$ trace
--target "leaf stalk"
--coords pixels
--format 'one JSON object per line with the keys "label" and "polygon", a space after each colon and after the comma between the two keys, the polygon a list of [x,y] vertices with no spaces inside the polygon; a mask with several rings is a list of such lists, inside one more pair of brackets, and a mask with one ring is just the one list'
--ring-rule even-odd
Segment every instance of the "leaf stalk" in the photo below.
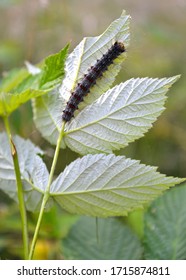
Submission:
{"label": "leaf stalk", "polygon": [[31,260],[33,257],[36,244],[38,238],[39,230],[41,225],[42,219],[44,213],[45,207],[50,196],[50,189],[54,174],[54,173],[58,158],[61,144],[62,138],[63,140],[64,132],[65,122],[63,122],[62,125],[62,127],[58,138],[54,156],[51,168],[48,182],[43,198],[36,226],[33,238],[31,245],[29,256],[29,260]]}

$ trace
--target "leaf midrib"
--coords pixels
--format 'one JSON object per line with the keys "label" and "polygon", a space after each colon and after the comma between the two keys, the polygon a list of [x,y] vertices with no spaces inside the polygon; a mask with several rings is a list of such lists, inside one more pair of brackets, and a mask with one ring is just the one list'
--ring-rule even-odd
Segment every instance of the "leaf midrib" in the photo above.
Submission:
{"label": "leaf midrib", "polygon": [[[155,187],[149,186],[139,185],[135,185],[135,187],[128,186],[121,188],[123,187],[114,187],[106,189],[97,189],[85,190],[70,192],[62,192],[58,193],[52,192],[49,194],[52,196],[60,196],[71,195],[84,194],[96,192],[104,192],[120,190],[131,190],[133,193],[135,189],[139,190],[140,189],[144,190],[150,188],[150,190],[154,190],[158,193],[157,194],[163,190],[164,188],[163,186],[162,189],[162,190]],[[150,194],[145,192],[140,192],[140,195],[141,194],[145,193],[143,194],[155,195],[151,193]],[[158,187],[158,185],[162,186],[163,185],[161,184],[157,184]],[[139,193],[139,192],[134,192],[136,193],[139,194]]]}

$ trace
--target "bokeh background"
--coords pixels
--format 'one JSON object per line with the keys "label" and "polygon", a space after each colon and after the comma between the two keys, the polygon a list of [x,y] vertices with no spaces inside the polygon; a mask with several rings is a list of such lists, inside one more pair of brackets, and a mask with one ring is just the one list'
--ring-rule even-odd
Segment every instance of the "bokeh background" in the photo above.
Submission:
{"label": "bokeh background", "polygon": [[[71,41],[70,51],[86,36],[96,36],[102,33],[113,20],[119,17],[124,8],[132,17],[131,30],[131,44],[128,50],[128,56],[116,81],[118,83],[133,77],[166,77],[181,74],[181,78],[169,91],[165,110],[153,127],[144,137],[131,144],[125,150],[121,150],[116,154],[123,154],[129,157],[140,160],[144,163],[159,167],[159,171],[168,175],[186,177],[186,50],[186,0],[172,0],[156,1],[142,0],[138,1],[122,0],[96,0],[92,1],[84,0],[0,0],[0,70],[1,74],[13,68],[23,66],[25,59],[36,64],[48,55],[57,52]],[[34,126],[31,104],[29,102],[11,115],[12,132],[28,138],[47,151],[46,162],[49,167],[54,148],[44,140]],[[61,152],[61,159],[58,163],[57,174],[78,155],[67,149]],[[1,193],[0,202],[2,203],[8,199]],[[4,130],[3,125],[0,119],[0,131]],[[14,203],[12,207],[14,213]]]}

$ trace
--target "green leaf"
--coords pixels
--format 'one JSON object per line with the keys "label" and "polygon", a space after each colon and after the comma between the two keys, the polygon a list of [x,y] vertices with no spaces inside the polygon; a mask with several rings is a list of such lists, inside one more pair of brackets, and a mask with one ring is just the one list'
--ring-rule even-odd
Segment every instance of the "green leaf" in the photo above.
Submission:
{"label": "green leaf", "polygon": [[86,217],[82,217],[72,228],[71,232],[68,236],[64,241],[62,247],[62,253],[66,259],[91,260],[130,260],[141,259],[142,255],[142,248],[138,239],[132,231],[125,225],[121,221],[112,218],[108,219],[98,219],[97,225],[95,219]]}
{"label": "green leaf", "polygon": [[[41,74],[39,73],[35,74],[28,74],[26,78],[21,82],[20,82],[18,86],[13,89],[11,93],[17,94],[21,94],[25,91],[29,89],[34,90],[40,90],[39,87],[39,82]],[[44,90],[43,93],[45,93]]]}
{"label": "green leaf", "polygon": [[[129,45],[129,29],[130,17],[123,12],[120,18],[111,23],[111,24],[104,33],[99,36],[84,38],[80,43],[68,57],[66,61],[65,68],[66,75],[60,88],[60,93],[55,92],[57,96],[54,98],[49,92],[49,94],[38,99],[33,103],[34,111],[34,117],[36,126],[43,136],[45,138],[52,144],[56,144],[59,127],[61,127],[61,116],[71,93],[77,84],[90,67],[95,64],[96,60],[100,58],[116,40],[124,42],[126,49]],[[90,104],[97,98],[107,90],[108,90],[114,81],[116,76],[121,68],[121,64],[127,55],[125,54],[114,62],[104,74],[97,82],[95,86],[91,88],[90,94],[85,98],[84,102],[80,104],[79,109],[76,113],[80,112],[87,104]],[[48,126],[49,126],[52,132],[49,132]],[[53,136],[53,132],[55,132],[55,136]],[[62,143],[62,147],[64,147],[64,143]],[[44,114],[44,110],[47,112]]]}
{"label": "green leaf", "polygon": [[32,66],[28,66],[29,70],[35,74],[30,74],[26,69],[14,70],[7,74],[1,85],[0,92],[0,116],[6,116],[11,114],[15,110],[22,104],[33,98],[36,98],[47,93],[50,89],[55,87],[56,85],[60,83],[62,78],[64,74],[64,64],[68,49],[68,45],[57,54],[50,56],[46,58],[42,64],[41,70],[40,72],[38,67],[36,71],[30,70]]}
{"label": "green leaf", "polygon": [[6,99],[6,95],[10,95],[16,94],[14,95],[22,94],[26,91],[31,90],[39,90],[39,81],[41,76],[40,74],[41,70],[37,68],[37,73],[33,74],[28,72],[26,68],[22,68],[18,69],[14,69],[9,72],[5,74],[0,87],[0,99]]}
{"label": "green leaf", "polygon": [[[40,156],[37,154],[43,154],[42,150],[35,146],[28,140],[24,140],[16,135],[13,140],[15,144],[17,150],[19,161],[20,168],[24,190],[24,196],[27,210],[34,211],[39,210],[42,199],[43,193],[48,181],[48,172],[46,167]],[[17,201],[17,197],[16,180],[15,176],[13,163],[9,145],[8,139],[5,133],[0,133],[0,188],[3,191],[14,200]]]}
{"label": "green leaf", "polygon": [[9,115],[21,105],[25,103],[31,99],[42,95],[46,93],[42,90],[38,90],[30,89],[29,88],[20,93],[0,93],[0,116],[7,116]]}
{"label": "green leaf", "polygon": [[40,80],[40,88],[46,88],[53,87],[61,82],[63,75],[65,74],[64,69],[65,60],[68,52],[69,46],[68,44],[66,47],[62,49],[59,53],[52,55],[51,55],[45,59],[44,64],[44,65],[42,68],[42,72]]}
{"label": "green leaf", "polygon": [[14,69],[5,74],[0,85],[0,92],[7,93],[12,92],[27,76],[28,78],[28,73],[26,69],[25,68],[22,68],[18,69]]}
{"label": "green leaf", "polygon": [[7,116],[9,115],[21,105],[23,104],[32,98],[34,98],[46,93],[45,91],[41,90],[38,89],[38,79],[40,74],[34,76],[30,74],[25,70],[27,69],[21,69],[17,70],[13,70],[9,72],[3,80],[0,89],[0,116]]}
{"label": "green leaf", "polygon": [[77,117],[70,122],[66,124],[66,135],[64,139],[66,145],[76,152],[81,154],[94,153],[110,153],[114,150],[126,147],[131,142],[141,137],[152,127],[152,123],[154,122],[164,109],[164,105],[166,98],[166,93],[171,85],[178,80],[179,76],[161,79],[143,78],[131,79],[114,87],[101,96],[101,97],[90,105],[86,107],[86,109],[80,112]]}
{"label": "green leaf", "polygon": [[186,197],[186,185],[184,185],[173,189],[167,192],[161,197],[156,200],[152,204],[149,208],[146,214],[144,219],[145,223],[144,234],[144,243],[145,255],[146,259],[171,260],[185,260],[186,258]]}
{"label": "green leaf", "polygon": [[76,160],[66,167],[63,173],[60,174],[51,186],[51,194],[55,200],[59,203],[61,207],[72,213],[101,217],[126,215],[131,209],[139,208],[153,200],[165,190],[174,185],[185,180],[166,176],[157,172],[155,167],[146,166],[139,163],[139,161],[128,159],[122,156],[98,154],[99,155],[88,155]]}

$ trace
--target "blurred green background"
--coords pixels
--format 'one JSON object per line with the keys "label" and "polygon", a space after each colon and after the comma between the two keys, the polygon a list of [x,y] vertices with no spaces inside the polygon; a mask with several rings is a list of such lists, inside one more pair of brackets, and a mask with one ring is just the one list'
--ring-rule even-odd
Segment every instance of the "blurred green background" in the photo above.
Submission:
{"label": "blurred green background", "polygon": [[[86,36],[96,36],[102,33],[113,20],[119,17],[124,8],[132,17],[131,32],[131,45],[128,51],[128,56],[117,79],[116,83],[135,77],[166,77],[181,74],[181,78],[171,89],[168,94],[168,99],[166,103],[166,111],[162,114],[149,132],[144,137],[133,143],[127,148],[118,152],[132,158],[140,160],[144,163],[159,167],[159,171],[168,175],[186,177],[186,131],[185,127],[186,113],[186,22],[186,0],[178,0],[151,1],[147,0],[136,1],[125,0],[96,0],[92,1],[84,0],[13,0],[0,0],[0,73],[5,72],[13,68],[23,66],[25,59],[33,63],[37,63],[50,54],[57,52],[70,41],[71,45],[70,51]],[[47,151],[46,162],[50,166],[54,148],[44,140],[36,129],[33,122],[31,105],[30,102],[11,115],[12,132],[28,138]],[[57,174],[69,163],[79,156],[67,149],[61,152],[61,160],[58,161]],[[7,198],[1,193],[0,201],[1,205]],[[0,131],[4,130],[3,125],[0,119]],[[0,215],[4,215],[2,209]]]}

